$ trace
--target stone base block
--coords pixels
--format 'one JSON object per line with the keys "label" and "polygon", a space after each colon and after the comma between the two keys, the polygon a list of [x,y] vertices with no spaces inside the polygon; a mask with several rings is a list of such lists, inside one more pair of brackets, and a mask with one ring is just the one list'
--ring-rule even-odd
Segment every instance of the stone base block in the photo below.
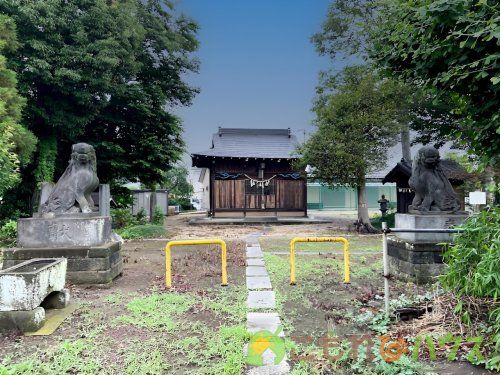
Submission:
{"label": "stone base block", "polygon": [[29,311],[0,311],[0,332],[12,331],[13,330],[18,330],[22,332],[32,332],[36,331],[42,327],[45,321],[45,311],[43,307],[38,307],[34,309]]}
{"label": "stone base block", "polygon": [[444,273],[446,266],[443,262],[442,255],[445,246],[436,244],[404,241],[394,237],[388,237],[388,253],[391,273],[398,278],[415,282],[418,284],[428,283],[436,280],[436,277]]}
{"label": "stone base block", "polygon": [[85,216],[79,215],[75,216],[63,215],[62,216],[18,219],[17,228],[18,232],[17,241],[18,246],[24,248],[54,248],[58,247],[63,248],[85,246],[100,246],[110,241],[111,231],[111,217],[107,216]]}
{"label": "stone base block", "polygon": [[[395,228],[402,229],[448,229],[463,223],[468,216],[467,214],[401,214],[395,214]],[[394,233],[397,237],[403,240],[413,242],[425,242],[429,243],[452,242],[453,240],[453,234],[449,233]]]}
{"label": "stone base block", "polygon": [[68,281],[74,284],[108,284],[115,278],[122,273],[123,267],[123,263],[121,253],[121,244],[118,242],[110,242],[104,245],[92,247],[43,248],[19,248],[5,249],[3,254],[4,258],[4,268],[10,267],[29,259],[36,258],[67,258],[67,273],[66,277]]}

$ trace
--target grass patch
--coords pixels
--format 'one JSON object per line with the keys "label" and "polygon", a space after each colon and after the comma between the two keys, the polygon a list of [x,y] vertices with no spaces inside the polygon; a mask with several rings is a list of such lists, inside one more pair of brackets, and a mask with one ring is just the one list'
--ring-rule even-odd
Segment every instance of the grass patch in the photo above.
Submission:
{"label": "grass patch", "polygon": [[197,301],[196,297],[186,294],[165,293],[161,294],[154,294],[145,297],[135,298],[125,306],[129,313],[117,318],[117,322],[135,325],[140,327],[154,329],[160,329],[166,331],[173,331],[178,325],[174,319],[189,310]]}
{"label": "grass patch", "polygon": [[162,225],[145,224],[143,225],[138,225],[132,226],[117,230],[117,233],[124,239],[139,239],[162,238],[167,238],[167,233],[165,229]]}
{"label": "grass patch", "polygon": [[100,361],[93,356],[93,346],[89,340],[85,339],[80,339],[73,341],[64,341],[53,351],[48,353],[42,357],[41,355],[29,360],[18,363],[12,363],[10,358],[5,359],[0,365],[0,375],[6,375],[31,374],[64,374],[68,373],[79,374],[97,374],[101,368]]}

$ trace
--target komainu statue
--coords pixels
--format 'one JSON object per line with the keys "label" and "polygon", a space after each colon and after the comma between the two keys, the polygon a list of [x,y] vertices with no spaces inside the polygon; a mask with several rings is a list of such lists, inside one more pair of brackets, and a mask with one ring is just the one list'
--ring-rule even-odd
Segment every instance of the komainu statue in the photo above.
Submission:
{"label": "komainu statue", "polygon": [[458,199],[449,181],[441,168],[439,151],[431,146],[424,146],[419,150],[412,167],[412,174],[409,180],[409,186],[414,190],[415,194],[412,204],[409,208],[409,212],[415,212],[423,213],[432,211],[443,212],[443,211],[454,212],[459,211],[461,207]]}
{"label": "komainu statue", "polygon": [[94,203],[91,197],[91,193],[99,186],[99,181],[96,172],[96,156],[94,148],[90,145],[85,143],[77,143],[72,146],[72,152],[68,167],[58,181],[42,208],[42,213],[91,213],[94,208]]}

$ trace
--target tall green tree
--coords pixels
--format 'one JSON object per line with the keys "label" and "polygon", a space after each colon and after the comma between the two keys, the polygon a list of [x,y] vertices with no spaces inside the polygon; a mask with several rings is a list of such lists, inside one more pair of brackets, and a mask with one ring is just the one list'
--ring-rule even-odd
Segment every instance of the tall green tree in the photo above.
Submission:
{"label": "tall green tree", "polygon": [[137,179],[150,187],[163,184],[166,180],[165,172],[179,160],[183,151],[182,128],[181,120],[165,109],[178,105],[189,105],[197,90],[189,86],[183,79],[183,75],[191,71],[198,71],[198,62],[190,56],[199,47],[195,37],[198,25],[185,16],[173,17],[171,5],[160,1],[149,1],[144,3],[137,2],[137,20],[144,33],[141,47],[137,50],[135,58],[139,65],[132,81],[111,96],[108,104],[85,129],[85,137],[96,146],[96,153],[101,156],[101,178],[106,181],[116,178]]}
{"label": "tall green tree", "polygon": [[166,182],[164,186],[169,192],[169,196],[179,199],[184,199],[189,200],[193,194],[194,190],[192,184],[188,181],[189,171],[183,166],[176,166],[167,172]]}
{"label": "tall green tree", "polygon": [[21,116],[21,112],[25,102],[16,89],[17,81],[15,72],[11,70],[7,67],[7,61],[3,53],[9,53],[17,48],[16,32],[16,28],[13,20],[4,15],[0,15],[0,197],[2,197],[5,191],[15,186],[20,180],[20,175],[19,171],[20,167],[29,163],[36,144],[36,139],[31,132],[26,129],[20,124]]}
{"label": "tall green tree", "polygon": [[65,168],[72,143],[84,141],[94,145],[98,156],[98,173],[103,183],[119,179],[139,180],[146,185],[154,186],[165,178],[165,173],[180,157],[183,147],[181,121],[169,111],[176,105],[188,105],[197,91],[184,81],[185,72],[197,71],[198,63],[190,55],[199,46],[196,37],[197,25],[187,17],[177,15],[170,1],[150,0],[77,0],[69,2],[62,0],[33,1],[5,0],[0,2],[0,12],[10,15],[19,26],[19,49],[9,55],[11,66],[18,74],[20,92],[28,99],[23,122],[40,138],[36,161],[23,172],[23,190],[11,198],[27,206],[29,195],[40,181],[56,179]]}
{"label": "tall green tree", "polygon": [[[373,49],[381,35],[380,27],[392,28],[396,23],[386,17],[389,2],[396,3],[396,1],[388,0],[332,0],[320,32],[316,33],[312,38],[318,52],[322,55],[328,56],[333,60],[345,57],[360,59],[374,65],[374,69],[381,68],[378,60],[374,58]],[[410,129],[417,131],[419,135],[412,141],[426,144],[433,143],[438,147],[448,141],[463,141],[463,137],[456,132],[463,118],[462,112],[457,110],[457,97],[453,93],[440,90],[430,90],[418,80],[405,80],[405,84],[409,86],[413,97],[412,122],[408,124]],[[386,46],[389,54],[392,47],[391,42]],[[463,146],[468,146],[467,142],[462,142]],[[404,18],[402,12],[398,17]],[[401,76],[395,72],[396,78]],[[420,60],[414,59],[415,64]],[[400,51],[404,53],[404,48]]]}
{"label": "tall green tree", "polygon": [[342,72],[334,76],[326,76],[318,89],[318,95],[314,108],[316,115],[316,131],[300,149],[302,167],[308,164],[313,167],[313,177],[333,187],[340,186],[356,187],[358,194],[358,223],[368,231],[374,231],[369,220],[366,199],[366,175],[370,172],[385,166],[388,148],[394,144],[401,129],[399,108],[405,104],[400,102],[408,96],[404,93],[406,89],[397,82],[389,79],[381,79],[365,66],[346,67]]}
{"label": "tall green tree", "polygon": [[407,82],[425,88],[428,92],[435,93],[438,99],[452,100],[453,105],[453,113],[461,119],[450,131],[453,136],[471,149],[486,164],[495,164],[500,154],[500,52],[500,3],[496,0],[384,0],[370,34],[369,54],[377,64],[396,76],[404,78]]}

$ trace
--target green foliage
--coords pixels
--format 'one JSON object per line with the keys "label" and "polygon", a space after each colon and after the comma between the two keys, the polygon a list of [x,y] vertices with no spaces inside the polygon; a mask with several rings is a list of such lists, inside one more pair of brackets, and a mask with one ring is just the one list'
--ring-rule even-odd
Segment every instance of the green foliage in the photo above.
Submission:
{"label": "green foliage", "polygon": [[16,35],[16,28],[12,19],[4,15],[0,14],[0,197],[9,189],[17,185],[20,180],[20,167],[28,164],[35,147],[36,139],[32,133],[20,125],[21,114],[25,101],[19,94],[16,87],[17,81],[15,72],[9,68],[7,59],[3,54],[7,55],[16,49],[18,45]]}
{"label": "green foliage", "polygon": [[179,205],[183,211],[191,210],[193,209],[193,205],[191,203],[190,199],[186,198],[176,198],[170,199],[170,195],[169,198],[168,204],[171,206]]}
{"label": "green foliage", "polygon": [[17,222],[14,220],[8,220],[1,226],[0,231],[0,240],[11,240],[16,238],[17,236]]}
{"label": "green foliage", "polygon": [[118,208],[114,209],[111,209],[111,213],[113,226],[115,228],[121,228],[128,227],[132,225],[136,224],[136,222],[131,212],[131,208]]}
{"label": "green foliage", "polygon": [[[185,82],[186,73],[198,71],[198,62],[190,55],[198,48],[196,23],[176,11],[171,2],[159,0],[132,0],[110,1],[105,0],[77,1],[52,0],[48,1],[0,1],[0,12],[12,18],[18,24],[18,48],[9,48],[4,51],[9,63],[9,68],[17,73],[19,91],[27,100],[22,122],[42,140],[33,166],[22,169],[24,190],[8,192],[15,195],[16,208],[27,211],[27,203],[37,182],[59,176],[66,166],[71,144],[83,140],[95,145],[98,160],[98,174],[102,182],[111,182],[116,179],[139,180],[148,186],[162,183],[165,178],[165,171],[179,160],[184,147],[181,120],[168,111],[179,105],[189,105],[197,91]],[[21,163],[29,159],[26,153],[19,157]],[[2,183],[10,181],[2,176]],[[29,137],[16,137],[25,141]],[[6,166],[9,159],[0,164]],[[27,150],[28,146],[18,142]],[[2,57],[0,67],[5,63]],[[11,164],[16,168],[15,159]]]}
{"label": "green foliage", "polygon": [[448,130],[455,139],[467,146],[486,163],[494,164],[500,154],[500,115],[498,111],[500,100],[498,93],[500,85],[500,55],[497,50],[500,43],[500,3],[495,0],[386,0],[379,2],[378,21],[372,23],[370,42],[368,46],[371,57],[382,67],[395,76],[404,78],[407,82],[421,86],[434,95],[437,101],[451,101],[454,113],[461,120]]}
{"label": "green foliage", "polygon": [[133,203],[133,195],[130,189],[122,185],[125,181],[118,179],[112,181],[110,185],[110,189],[114,206],[120,208],[132,207]]}
{"label": "green foliage", "polygon": [[380,79],[365,66],[347,67],[340,74],[333,76],[326,76],[318,89],[318,97],[314,106],[317,130],[299,151],[302,155],[301,164],[314,166],[314,177],[330,185],[338,184],[357,187],[364,184],[366,174],[373,169],[382,167],[386,161],[385,150],[395,142],[401,128],[398,124],[398,109],[405,91],[397,82]]}
{"label": "green foliage", "polygon": [[127,304],[128,314],[118,318],[119,322],[135,325],[141,327],[158,329],[164,331],[172,331],[179,325],[174,319],[189,310],[196,302],[196,298],[187,294],[178,294],[169,292],[160,294],[153,294],[149,296],[136,298]]}
{"label": "green foliage", "polygon": [[30,374],[55,374],[74,373],[91,375],[99,372],[102,368],[100,363],[92,356],[93,346],[86,340],[81,339],[72,341],[66,340],[59,344],[57,348],[51,351],[43,361],[38,358],[31,361],[27,361],[15,364],[5,363],[0,362],[0,374],[5,375]]}
{"label": "green foliage", "polygon": [[38,149],[38,163],[34,172],[34,178],[37,183],[46,182],[51,182],[55,180],[55,166],[57,155],[57,139],[53,136],[49,137],[40,138]]}
{"label": "green foliage", "polygon": [[395,224],[395,212],[390,212],[392,213],[387,213],[385,217],[382,217],[382,215],[376,214],[378,215],[371,219],[371,223],[375,228],[380,229],[382,228],[382,223],[383,221],[387,222],[387,226],[390,228],[394,228]]}
{"label": "green foliage", "polygon": [[382,168],[386,164],[387,149],[395,143],[402,129],[406,127],[407,115],[402,109],[408,105],[409,96],[406,88],[393,80],[380,78],[366,66],[346,67],[339,75],[323,75],[323,80],[317,90],[318,94],[314,108],[317,130],[299,150],[301,157],[298,167],[303,168],[308,164],[314,168],[313,177],[332,187],[339,186],[349,186],[358,188],[358,221],[369,231],[375,231],[369,221],[365,192],[365,176],[371,171]]}
{"label": "green foliage", "polygon": [[185,167],[181,166],[177,166],[167,171],[164,186],[169,192],[169,198],[171,197],[179,201],[180,199],[189,200],[192,195],[194,191],[193,187],[188,180],[189,171]]}
{"label": "green foliage", "polygon": [[147,224],[148,222],[148,218],[147,213],[144,207],[142,207],[138,212],[135,218],[137,224],[142,225]]}
{"label": "green foliage", "polygon": [[155,225],[163,225],[165,217],[161,208],[157,206],[154,209],[152,218],[151,223]]}
{"label": "green foliage", "polygon": [[500,267],[500,207],[495,207],[470,217],[460,228],[464,231],[456,235],[454,243],[446,251],[443,256],[444,262],[448,265],[446,274],[442,276],[440,280],[443,286],[460,295],[497,298],[500,294],[500,275],[498,271]]}
{"label": "green foliage", "polygon": [[125,239],[136,239],[159,238],[165,238],[167,234],[165,228],[161,225],[146,224],[144,225],[140,225],[130,226],[120,230],[118,230],[118,234],[119,234]]}

